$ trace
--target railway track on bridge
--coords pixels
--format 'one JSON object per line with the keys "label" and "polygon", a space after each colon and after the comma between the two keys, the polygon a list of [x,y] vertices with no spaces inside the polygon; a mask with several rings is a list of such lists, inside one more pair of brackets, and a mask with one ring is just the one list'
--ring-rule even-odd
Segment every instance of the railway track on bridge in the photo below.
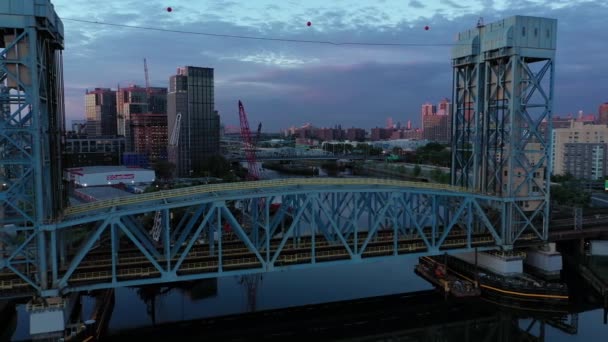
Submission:
{"label": "railway track on bridge", "polygon": [[[426,251],[426,246],[421,238],[413,239],[401,238],[397,240],[397,249],[393,248],[395,243],[392,232],[379,232],[377,239],[369,243],[361,257],[365,259],[378,257],[419,253]],[[112,259],[109,253],[98,252],[85,258],[69,279],[70,287],[103,281],[112,281]],[[151,265],[150,261],[137,250],[132,248],[125,255],[119,254],[116,267],[116,274],[117,280],[141,279],[156,278],[160,276],[159,270]],[[223,271],[261,268],[262,264],[255,254],[249,251],[240,240],[232,240],[223,245],[221,262]],[[210,255],[210,250],[208,246],[199,245],[191,251],[182,264],[177,272],[185,275],[211,273],[218,272],[220,265],[219,256]],[[275,266],[287,266],[312,263],[313,257],[310,248],[312,244],[312,240],[309,235],[294,247],[284,247],[280,254],[275,262]],[[340,260],[349,260],[351,256],[342,244],[333,245],[329,242],[321,240],[321,236],[317,236],[320,241],[315,242],[316,249],[314,257],[315,263],[322,263]],[[0,291],[26,291],[31,286],[13,273],[5,272],[0,274]],[[445,251],[467,247],[466,234],[454,233],[449,235],[443,246]],[[490,234],[477,234],[472,237],[471,243],[472,247],[491,247],[495,243]],[[279,247],[280,239],[272,239],[270,255],[274,255]],[[357,247],[361,247],[366,235],[362,233]],[[60,277],[65,273],[67,266],[59,270]],[[166,264],[167,260],[162,258],[157,261],[162,265]],[[178,258],[171,258],[171,265],[175,264]],[[33,274],[37,270],[31,269],[26,274]],[[352,245],[354,239],[350,238],[348,242]],[[528,238],[533,238],[531,234]]]}

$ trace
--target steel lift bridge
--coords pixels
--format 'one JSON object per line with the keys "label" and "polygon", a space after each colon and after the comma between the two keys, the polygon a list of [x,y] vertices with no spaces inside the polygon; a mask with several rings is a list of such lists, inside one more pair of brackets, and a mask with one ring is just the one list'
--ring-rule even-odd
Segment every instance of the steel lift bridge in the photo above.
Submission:
{"label": "steel lift bridge", "polygon": [[[3,297],[20,296],[59,297],[73,292],[116,287],[131,286],[350,263],[372,262],[384,258],[427,255],[456,251],[512,248],[519,240],[546,240],[548,223],[548,187],[551,147],[539,128],[542,120],[547,119],[550,127],[556,22],[550,19],[515,17],[462,33],[454,53],[454,186],[380,179],[339,178],[299,178],[206,185],[68,206],[61,173],[61,152],[63,119],[62,68],[63,31],[61,22],[48,0],[0,2],[0,142],[0,175],[2,187],[0,194],[0,291]],[[160,211],[160,237],[157,242],[150,233],[156,213]],[[549,87],[542,89],[542,82],[549,76]],[[532,117],[531,110],[539,109],[543,113]],[[541,102],[531,102],[537,92]],[[538,70],[531,64],[545,64]]]}

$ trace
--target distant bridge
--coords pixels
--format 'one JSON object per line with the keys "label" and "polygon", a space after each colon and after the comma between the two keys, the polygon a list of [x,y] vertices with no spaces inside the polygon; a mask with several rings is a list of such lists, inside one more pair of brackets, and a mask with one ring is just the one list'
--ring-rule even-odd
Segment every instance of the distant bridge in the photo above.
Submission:
{"label": "distant bridge", "polygon": [[[375,156],[360,154],[344,154],[322,153],[308,153],[304,151],[291,153],[281,153],[270,151],[260,151],[256,153],[256,159],[259,161],[278,161],[301,160],[342,160],[340,159],[349,160],[385,160],[386,156],[373,155]],[[234,154],[226,154],[225,157],[230,161],[246,161],[245,154],[242,153]]]}

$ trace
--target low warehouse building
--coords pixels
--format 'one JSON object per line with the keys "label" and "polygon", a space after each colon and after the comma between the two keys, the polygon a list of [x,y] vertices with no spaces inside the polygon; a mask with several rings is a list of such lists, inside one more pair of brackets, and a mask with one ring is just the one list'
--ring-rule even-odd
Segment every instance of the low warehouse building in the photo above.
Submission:
{"label": "low warehouse building", "polygon": [[82,187],[112,185],[123,183],[124,184],[130,184],[151,183],[155,181],[155,174],[154,170],[121,166],[93,166],[89,167],[72,168],[64,170],[64,179],[68,181],[73,181],[75,185],[82,186]]}

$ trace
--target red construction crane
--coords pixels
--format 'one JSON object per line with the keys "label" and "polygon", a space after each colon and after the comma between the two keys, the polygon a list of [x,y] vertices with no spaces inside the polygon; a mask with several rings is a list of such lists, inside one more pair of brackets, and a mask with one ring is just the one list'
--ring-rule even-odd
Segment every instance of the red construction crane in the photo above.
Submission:
{"label": "red construction crane", "polygon": [[239,113],[241,133],[241,137],[243,141],[245,153],[248,165],[248,171],[247,180],[258,180],[260,179],[255,152],[256,146],[252,139],[247,117],[244,107],[240,99],[238,103],[239,109]]}

